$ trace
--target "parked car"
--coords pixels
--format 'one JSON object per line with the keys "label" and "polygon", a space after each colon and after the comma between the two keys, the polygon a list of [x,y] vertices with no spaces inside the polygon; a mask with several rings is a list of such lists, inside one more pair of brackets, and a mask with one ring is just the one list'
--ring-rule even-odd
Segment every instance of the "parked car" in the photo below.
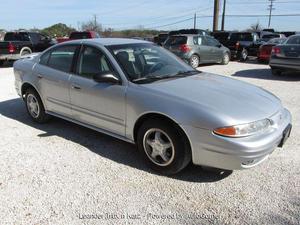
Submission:
{"label": "parked car", "polygon": [[153,42],[157,44],[158,45],[163,46],[163,45],[169,36],[168,33],[161,33],[159,34],[153,38]]}
{"label": "parked car", "polygon": [[273,47],[269,64],[272,70],[272,74],[275,75],[281,75],[283,72],[288,71],[300,71],[300,35],[293,35],[288,38],[283,44],[277,45]]}
{"label": "parked car", "polygon": [[263,44],[259,47],[259,49],[258,53],[257,58],[259,62],[268,62],[270,58],[272,49],[272,47],[277,45],[280,44],[282,44],[285,40],[286,42],[286,38],[274,38],[270,40],[267,43]]}
{"label": "parked car", "polygon": [[57,38],[58,43],[62,43],[63,42],[72,40],[85,39],[100,38],[100,36],[97,32],[93,31],[84,31],[82,32],[76,31],[71,33],[69,38]]}
{"label": "parked car", "polygon": [[[230,49],[232,59],[237,59],[241,61],[243,61],[247,60],[248,56],[257,56],[258,49],[261,44],[258,40],[259,38],[258,34],[253,32],[221,32],[221,35],[215,32],[212,35],[217,39],[225,46]],[[227,36],[228,35],[227,39],[223,37]]]}
{"label": "parked car", "polygon": [[30,53],[36,52],[40,52],[57,43],[49,37],[39,33],[33,32],[7,32],[4,37],[4,41],[0,41],[0,65],[2,65],[5,61],[16,60],[25,55],[32,54]]}
{"label": "parked car", "polygon": [[230,170],[250,168],[264,161],[277,146],[282,146],[289,136],[291,128],[291,115],[278,98],[263,89],[228,77],[199,72],[180,60],[173,54],[161,47],[145,41],[129,39],[106,38],[65,42],[49,49],[40,55],[19,60],[14,64],[15,86],[18,94],[23,98],[30,117],[36,122],[41,123],[47,122],[51,116],[56,116],[107,134],[131,143],[135,143],[148,164],[155,170],[165,174],[174,174],[186,167],[191,161],[195,164]]}
{"label": "parked car", "polygon": [[175,35],[169,37],[165,43],[164,47],[169,50],[188,63],[194,68],[198,68],[199,64],[208,63],[215,63],[228,64],[230,60],[230,50],[222,45],[219,41],[210,36],[194,35]]}

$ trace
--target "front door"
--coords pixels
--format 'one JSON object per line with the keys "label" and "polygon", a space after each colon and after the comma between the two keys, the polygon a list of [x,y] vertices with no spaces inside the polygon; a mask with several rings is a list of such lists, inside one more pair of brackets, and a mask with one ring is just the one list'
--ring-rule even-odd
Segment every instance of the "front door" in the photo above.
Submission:
{"label": "front door", "polygon": [[73,118],[76,120],[95,127],[123,136],[125,135],[125,96],[126,86],[119,84],[101,83],[97,82],[93,79],[94,75],[101,73],[112,73],[116,74],[106,56],[101,50],[96,47],[90,46],[83,46],[80,53],[77,64],[76,74],[71,76],[71,85],[70,94]]}

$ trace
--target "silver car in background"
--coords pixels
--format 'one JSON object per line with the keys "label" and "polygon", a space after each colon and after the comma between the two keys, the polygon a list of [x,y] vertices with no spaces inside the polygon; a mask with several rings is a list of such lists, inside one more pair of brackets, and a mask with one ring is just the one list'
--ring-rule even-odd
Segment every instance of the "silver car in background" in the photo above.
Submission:
{"label": "silver car in background", "polygon": [[258,87],[227,77],[204,73],[193,69],[174,55],[161,47],[149,42],[130,39],[108,39],[103,38],[67,42],[54,46],[37,56],[19,60],[14,64],[15,86],[18,93],[24,100],[29,114],[34,121],[41,123],[48,121],[51,116],[59,117],[135,144],[151,168],[163,174],[175,174],[192,162],[197,165],[233,170],[253,167],[266,159],[277,146],[281,146],[289,136],[291,128],[291,114],[282,105],[280,100],[272,94]]}

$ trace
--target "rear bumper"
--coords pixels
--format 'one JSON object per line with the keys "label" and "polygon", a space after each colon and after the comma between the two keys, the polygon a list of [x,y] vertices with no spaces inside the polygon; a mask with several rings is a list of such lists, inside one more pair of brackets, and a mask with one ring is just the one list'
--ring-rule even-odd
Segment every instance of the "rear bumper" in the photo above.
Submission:
{"label": "rear bumper", "polygon": [[300,58],[281,58],[274,56],[273,55],[270,59],[269,65],[273,68],[276,68],[288,70],[293,70],[300,71]]}
{"label": "rear bumper", "polygon": [[277,118],[281,117],[280,121],[272,126],[268,132],[252,136],[241,138],[231,138],[223,137],[213,134],[212,131],[191,127],[184,127],[185,130],[190,138],[192,149],[192,159],[194,164],[230,170],[244,169],[254,167],[262,162],[280,145],[283,138],[283,132],[291,123],[291,115],[289,111],[283,108],[281,111],[276,113],[269,119],[273,120],[280,120]]}
{"label": "rear bumper", "polygon": [[0,60],[6,61],[9,60],[16,60],[20,59],[20,54],[0,54]]}

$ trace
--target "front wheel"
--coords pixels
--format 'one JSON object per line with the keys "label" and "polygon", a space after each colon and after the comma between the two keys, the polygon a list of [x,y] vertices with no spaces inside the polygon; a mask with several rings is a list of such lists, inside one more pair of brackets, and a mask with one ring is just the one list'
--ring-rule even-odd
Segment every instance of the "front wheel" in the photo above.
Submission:
{"label": "front wheel", "polygon": [[185,137],[182,131],[177,127],[169,123],[163,121],[149,120],[142,125],[138,132],[137,139],[137,145],[139,150],[149,166],[154,170],[162,174],[169,175],[177,173],[186,167],[191,160],[191,152],[189,144]]}
{"label": "front wheel", "polygon": [[194,69],[198,67],[200,63],[200,59],[199,56],[198,56],[194,54],[194,55],[191,56],[189,62],[189,64],[193,67],[191,68],[195,68]]}
{"label": "front wheel", "polygon": [[230,56],[229,53],[224,53],[221,64],[223,65],[227,65],[228,64],[230,60]]}
{"label": "front wheel", "polygon": [[51,116],[46,114],[45,111],[43,104],[40,97],[36,91],[30,88],[30,89],[27,90],[25,96],[25,102],[28,113],[33,121],[40,123],[44,123],[48,121],[51,117]]}

